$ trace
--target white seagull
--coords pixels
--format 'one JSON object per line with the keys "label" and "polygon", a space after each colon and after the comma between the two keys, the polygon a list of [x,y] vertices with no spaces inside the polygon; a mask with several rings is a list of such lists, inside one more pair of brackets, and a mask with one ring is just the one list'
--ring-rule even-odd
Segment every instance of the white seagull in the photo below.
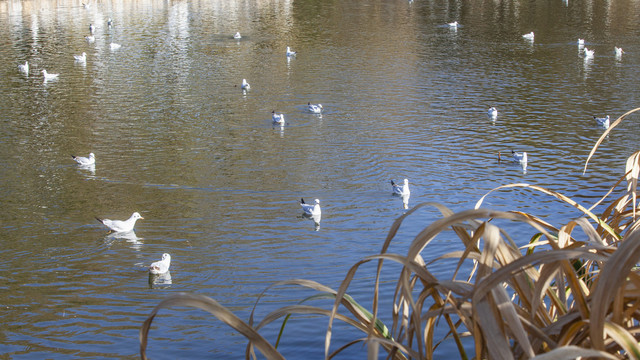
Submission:
{"label": "white seagull", "polygon": [[452,22],[447,24],[450,28],[457,28],[459,24],[457,21]]}
{"label": "white seagull", "polygon": [[272,117],[273,123],[283,124],[285,123],[284,114],[277,114],[274,109],[272,112]]}
{"label": "white seagull", "polygon": [[95,30],[95,26],[92,24],[90,24],[89,27],[90,34],[93,34]]}
{"label": "white seagull", "polygon": [[498,112],[496,108],[494,107],[490,107],[487,113],[489,117],[493,119],[497,118],[498,114]]}
{"label": "white seagull", "polygon": [[534,40],[534,32],[530,32],[530,33],[522,35],[522,37],[528,40]]}
{"label": "white seagull", "polygon": [[51,74],[47,72],[47,71],[43,69],[42,72],[44,76],[44,80],[45,82],[49,80],[53,80],[58,78],[59,74]]}
{"label": "white seagull", "polygon": [[512,153],[513,159],[515,162],[519,162],[521,165],[526,166],[527,162],[527,152],[519,153],[512,150]]}
{"label": "white seagull", "polygon": [[233,37],[234,39],[238,39],[237,40],[242,38],[241,34],[239,33],[241,32],[236,32],[236,33]]}
{"label": "white seagull", "polygon": [[112,50],[116,50],[120,48],[121,46],[120,44],[116,43],[110,43],[110,49]]}
{"label": "white seagull", "polygon": [[622,48],[616,47],[614,47],[615,54],[617,58],[621,57],[624,52]]}
{"label": "white seagull", "polygon": [[398,195],[405,196],[410,195],[409,185],[409,181],[405,177],[403,185],[399,185],[397,184],[392,180],[390,180],[391,186],[392,184],[393,193]]}
{"label": "white seagull", "polygon": [[584,46],[585,42],[585,40],[580,38],[577,40],[577,44],[580,46]]}
{"label": "white seagull", "polygon": [[594,120],[596,121],[598,125],[606,129],[608,129],[610,125],[610,117],[608,114],[607,116],[603,118],[599,118],[595,116],[593,116]]}
{"label": "white seagull", "polygon": [[315,215],[313,216],[321,215],[320,200],[315,198],[314,205],[308,204],[306,204],[303,198],[301,198],[300,203],[301,206],[304,212],[309,215]]}
{"label": "white seagull", "polygon": [[20,71],[25,74],[28,75],[29,71],[29,66],[28,61],[25,61],[25,64],[19,64],[18,67],[19,71]]}
{"label": "white seagull", "polygon": [[86,157],[71,155],[71,156],[79,165],[83,166],[87,166],[95,164],[95,157],[94,153],[90,153],[88,157]]}
{"label": "white seagull", "polygon": [[103,219],[96,217],[97,220],[114,232],[128,232],[133,230],[135,224],[138,219],[144,219],[138,212],[134,212],[130,218],[124,221],[120,220]]}
{"label": "white seagull", "polygon": [[289,46],[287,46],[286,55],[288,57],[296,56],[296,52],[291,50]]}
{"label": "white seagull", "polygon": [[76,62],[80,62],[85,63],[86,61],[86,52],[84,52],[80,55],[74,55],[74,58]]}
{"label": "white seagull", "polygon": [[245,80],[247,79],[243,79],[241,87],[242,90],[246,91],[250,90],[250,84]]}
{"label": "white seagull", "polygon": [[585,47],[584,49],[584,53],[585,59],[592,58],[594,57],[595,50],[591,50]]}
{"label": "white seagull", "polygon": [[317,114],[321,114],[323,110],[323,106],[320,104],[311,104],[309,101],[308,106],[308,108],[309,112]]}
{"label": "white seagull", "polygon": [[169,253],[164,253],[162,256],[162,260],[154,262],[149,266],[149,273],[154,274],[154,275],[167,273],[169,269],[171,261],[171,257]]}

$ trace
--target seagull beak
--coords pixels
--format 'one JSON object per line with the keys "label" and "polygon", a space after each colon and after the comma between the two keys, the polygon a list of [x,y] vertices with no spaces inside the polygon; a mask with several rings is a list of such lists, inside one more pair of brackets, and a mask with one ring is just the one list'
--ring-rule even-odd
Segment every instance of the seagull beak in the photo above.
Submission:
{"label": "seagull beak", "polygon": [[141,216],[140,219],[144,219],[145,218]]}

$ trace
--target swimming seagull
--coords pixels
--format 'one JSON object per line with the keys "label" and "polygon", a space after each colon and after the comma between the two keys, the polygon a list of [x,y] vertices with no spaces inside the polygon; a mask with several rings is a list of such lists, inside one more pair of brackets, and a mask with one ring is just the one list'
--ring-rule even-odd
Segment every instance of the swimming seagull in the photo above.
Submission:
{"label": "swimming seagull", "polygon": [[291,50],[289,46],[287,46],[286,55],[287,57],[291,57],[296,56],[296,52]]}
{"label": "swimming seagull", "polygon": [[281,114],[277,114],[274,109],[272,112],[272,119],[274,124],[280,124],[284,125],[285,121],[284,116],[281,112]]}
{"label": "swimming seagull", "polygon": [[119,49],[121,46],[120,44],[114,43],[110,43],[110,48],[112,51],[115,50]]}
{"label": "swimming seagull", "polygon": [[410,193],[409,186],[409,182],[405,177],[403,185],[399,185],[397,184],[392,180],[390,180],[391,186],[392,184],[393,193],[398,195],[405,196],[409,195]]}
{"label": "swimming seagull", "polygon": [[242,90],[246,91],[250,90],[250,84],[245,80],[247,79],[243,79],[241,87]]}
{"label": "swimming seagull", "polygon": [[614,47],[615,55],[616,57],[620,58],[624,52],[623,49],[618,47]]}
{"label": "swimming seagull", "polygon": [[309,112],[317,114],[321,114],[323,110],[323,106],[320,104],[311,104],[309,101],[308,106],[308,108]]}
{"label": "swimming seagull", "polygon": [[80,62],[86,62],[86,53],[84,52],[80,55],[74,55],[74,57],[75,61]]}
{"label": "swimming seagull", "polygon": [[116,232],[128,232],[133,230],[135,224],[138,219],[144,219],[138,212],[134,212],[130,218],[124,221],[119,220],[115,220],[103,219],[96,217],[99,222],[108,227],[111,231]]}
{"label": "swimming seagull", "polygon": [[20,71],[25,74],[28,75],[29,71],[29,66],[28,61],[24,61],[26,62],[23,64],[19,64],[18,67],[19,71]]}
{"label": "swimming seagull", "polygon": [[585,43],[584,39],[579,38],[577,42],[578,45],[580,46],[584,46]]}
{"label": "swimming seagull", "polygon": [[457,21],[452,22],[447,24],[450,28],[457,28],[459,24]]}
{"label": "swimming seagull", "polygon": [[593,116],[594,120],[596,121],[598,125],[606,129],[608,129],[610,125],[610,117],[608,114],[607,116],[603,118],[599,118],[595,116]]}
{"label": "swimming seagull", "polygon": [[149,266],[149,272],[154,275],[167,273],[169,269],[171,260],[171,258],[170,254],[166,253],[165,252],[162,256],[162,260],[154,262]]}
{"label": "swimming seagull", "polygon": [[90,153],[88,157],[86,157],[71,155],[71,156],[79,165],[83,166],[87,166],[95,164],[95,157],[94,153]]}
{"label": "swimming seagull", "polygon": [[89,27],[90,34],[93,34],[95,30],[95,26],[92,24],[90,24]]}
{"label": "swimming seagull", "polygon": [[496,108],[494,107],[490,107],[487,112],[488,116],[492,118],[493,119],[497,118],[498,114],[498,112]]}
{"label": "swimming seagull", "polygon": [[43,69],[42,72],[44,76],[44,80],[45,82],[51,80],[57,79],[59,75],[60,74],[51,74],[47,72],[47,71]]}
{"label": "swimming seagull", "polygon": [[519,153],[512,150],[512,153],[513,159],[515,162],[519,162],[521,165],[526,166],[527,162],[527,152]]}
{"label": "swimming seagull", "polygon": [[534,32],[530,32],[530,33],[522,35],[522,37],[528,40],[534,40]]}
{"label": "swimming seagull", "polygon": [[585,59],[593,58],[594,56],[595,51],[593,50],[591,50],[585,47],[584,49],[584,53]]}
{"label": "swimming seagull", "polygon": [[235,32],[237,33],[233,36],[235,40],[236,38],[237,40],[242,38],[241,34],[239,33],[241,32]]}
{"label": "swimming seagull", "polygon": [[314,205],[308,204],[306,204],[303,198],[301,198],[300,203],[301,206],[304,212],[309,215],[321,215],[320,200],[315,198]]}

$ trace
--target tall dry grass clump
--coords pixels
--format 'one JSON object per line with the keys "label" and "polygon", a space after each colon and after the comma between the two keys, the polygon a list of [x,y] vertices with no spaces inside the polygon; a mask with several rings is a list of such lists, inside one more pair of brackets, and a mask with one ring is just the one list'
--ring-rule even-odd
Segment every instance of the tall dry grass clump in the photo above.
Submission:
{"label": "tall dry grass clump", "polygon": [[[439,343],[448,342],[455,344],[461,359],[511,359],[640,358],[640,276],[637,265],[640,259],[640,223],[637,212],[637,186],[640,169],[640,150],[627,159],[625,173],[599,202],[588,209],[558,192],[527,184],[511,184],[498,187],[481,198],[473,209],[455,213],[440,204],[428,203],[417,205],[394,222],[379,254],[366,257],[351,267],[337,291],[307,279],[284,281],[271,286],[296,285],[317,290],[319,295],[332,299],[333,306],[325,308],[300,304],[283,307],[269,314],[256,325],[252,314],[246,323],[212,299],[202,295],[182,293],[169,297],[156,306],[140,330],[141,358],[146,359],[146,348],[151,322],[160,309],[172,306],[189,306],[208,311],[247,337],[246,358],[255,357],[255,348],[269,359],[284,359],[276,347],[258,334],[261,328],[276,321],[284,323],[292,314],[321,314],[328,318],[325,345],[326,358],[332,358],[354,344],[367,343],[368,359],[377,359],[382,351],[391,359],[432,359]],[[534,215],[516,211],[497,211],[481,208],[483,201],[492,192],[515,187],[545,193],[580,210],[585,215],[557,228]],[[424,206],[435,206],[443,216],[416,235],[405,255],[388,253],[388,249],[404,219]],[[393,298],[390,328],[377,319],[380,277],[384,263],[389,261],[401,264]],[[359,268],[368,261],[378,263],[371,309],[367,310],[348,295],[349,286]],[[425,248],[438,236],[450,236],[452,232],[462,244],[462,250],[451,252],[427,263],[422,255]],[[363,336],[335,349],[331,348],[333,321],[341,321],[362,331]],[[532,234],[526,246],[520,248],[498,224],[513,221],[531,226]],[[457,263],[450,278],[438,278],[429,271],[429,264],[444,259],[454,259]],[[602,136],[591,151],[584,168],[605,136],[638,107],[618,118]],[[600,216],[591,212],[595,207],[605,203],[609,204]],[[463,342],[463,337],[471,337],[472,341]]]}

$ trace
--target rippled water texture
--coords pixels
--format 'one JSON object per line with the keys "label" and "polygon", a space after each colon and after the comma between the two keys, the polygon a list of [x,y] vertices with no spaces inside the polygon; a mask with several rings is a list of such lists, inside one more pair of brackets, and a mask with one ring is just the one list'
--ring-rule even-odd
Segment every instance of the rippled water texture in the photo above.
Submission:
{"label": "rippled water texture", "polygon": [[[138,328],[155,305],[172,293],[186,291],[209,295],[246,320],[258,295],[272,282],[303,277],[337,288],[349,267],[365,256],[378,252],[392,222],[404,212],[402,199],[391,195],[390,179],[411,181],[410,207],[425,201],[441,202],[455,210],[469,209],[487,191],[502,184],[526,182],[557,190],[590,207],[623,173],[625,158],[638,149],[640,134],[638,115],[632,115],[606,138],[585,175],[581,172],[590,149],[603,131],[593,122],[592,115],[617,117],[638,106],[640,4],[635,1],[354,1],[91,1],[88,9],[79,1],[0,1],[0,147],[0,246],[0,357],[16,359],[138,358]],[[177,308],[161,311],[151,331],[150,354],[154,359],[243,357],[245,339],[202,311]],[[542,194],[512,189],[490,195],[484,206],[531,212],[557,225],[581,213]],[[290,358],[322,358],[326,319],[301,317],[288,323],[280,350]],[[407,218],[390,250],[402,254],[413,237],[440,214],[428,206]],[[281,288],[268,291],[258,310],[258,318],[278,307],[294,303],[313,293]],[[127,219],[135,210],[143,214],[132,235],[115,236],[93,218]],[[368,305],[374,266],[364,266],[349,293]],[[170,275],[150,285],[146,267],[166,252],[172,255]],[[322,217],[319,226],[303,216],[297,200],[321,199]],[[460,246],[443,234],[422,255],[429,260]],[[498,152],[510,156],[511,149],[529,153],[527,172],[510,161],[498,163]],[[332,350],[361,335],[337,326]],[[96,153],[95,169],[80,169],[69,155],[85,155]],[[389,263],[382,293],[392,293],[396,267]],[[596,56],[585,60],[576,42],[581,37]],[[528,241],[528,229],[507,229],[517,241]],[[324,105],[321,117],[305,111],[308,101]],[[285,114],[284,127],[271,124],[271,111]],[[451,268],[436,263],[430,271],[449,277]],[[60,74],[58,80],[43,82],[42,70]],[[358,345],[343,358],[364,358]],[[494,122],[486,114],[491,105],[500,111]],[[90,23],[95,26],[95,42],[86,41]],[[30,66],[28,77],[17,69],[27,60]],[[243,77],[252,85],[248,93],[240,90]],[[87,53],[86,64],[73,61],[82,51]],[[263,331],[274,342],[277,326]],[[291,59],[284,56],[287,45],[298,53]],[[454,350],[445,345],[437,349],[441,357]],[[625,49],[622,58],[614,57],[614,45]],[[379,312],[388,321],[388,298]],[[461,24],[456,30],[444,25],[454,20]],[[533,43],[521,36],[534,30]]]}

